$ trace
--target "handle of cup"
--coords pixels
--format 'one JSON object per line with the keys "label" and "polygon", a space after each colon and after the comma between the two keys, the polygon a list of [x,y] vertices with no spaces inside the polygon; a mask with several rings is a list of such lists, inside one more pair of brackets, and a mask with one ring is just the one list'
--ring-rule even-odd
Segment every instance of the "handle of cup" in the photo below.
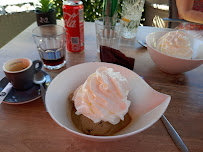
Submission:
{"label": "handle of cup", "polygon": [[[34,73],[36,73],[40,71],[43,65],[42,61],[38,60],[34,60],[36,61],[33,61]],[[38,67],[35,66],[38,64]]]}

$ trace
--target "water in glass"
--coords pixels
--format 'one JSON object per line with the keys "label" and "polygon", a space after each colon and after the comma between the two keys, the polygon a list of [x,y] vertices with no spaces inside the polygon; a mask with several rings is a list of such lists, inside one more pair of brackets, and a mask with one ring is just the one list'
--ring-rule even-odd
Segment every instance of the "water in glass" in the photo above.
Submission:
{"label": "water in glass", "polygon": [[125,38],[132,38],[136,37],[136,34],[138,26],[139,26],[142,13],[142,11],[144,4],[145,0],[124,0],[122,6],[122,20],[124,21],[122,35]]}

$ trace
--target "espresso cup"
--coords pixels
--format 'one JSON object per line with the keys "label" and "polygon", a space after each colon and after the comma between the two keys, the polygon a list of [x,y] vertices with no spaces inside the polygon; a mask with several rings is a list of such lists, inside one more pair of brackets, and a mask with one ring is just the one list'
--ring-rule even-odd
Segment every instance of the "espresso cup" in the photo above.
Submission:
{"label": "espresso cup", "polygon": [[3,70],[6,76],[6,77],[11,84],[12,84],[15,89],[22,90],[26,90],[32,87],[34,83],[33,82],[34,78],[34,74],[41,70],[42,66],[42,62],[39,60],[31,61],[30,59],[26,58],[16,58],[18,59],[13,59],[6,62],[3,66]]}

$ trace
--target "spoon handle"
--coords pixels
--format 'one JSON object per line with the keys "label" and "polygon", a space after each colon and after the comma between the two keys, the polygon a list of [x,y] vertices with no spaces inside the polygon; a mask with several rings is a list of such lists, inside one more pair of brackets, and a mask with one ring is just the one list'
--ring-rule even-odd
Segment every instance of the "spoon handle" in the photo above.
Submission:
{"label": "spoon handle", "polygon": [[41,84],[40,83],[40,87],[42,99],[46,110],[47,111],[45,100],[45,97],[46,91],[43,85]]}
{"label": "spoon handle", "polygon": [[12,84],[9,82],[6,86],[0,93],[0,105],[2,102],[3,101],[10,91],[12,87]]}
{"label": "spoon handle", "polygon": [[178,134],[170,123],[163,114],[161,118],[161,119],[165,126],[169,134],[173,140],[174,142],[181,151],[182,152],[189,152],[186,146]]}
{"label": "spoon handle", "polygon": [[143,46],[147,48],[146,42],[141,40],[137,40],[138,43]]}

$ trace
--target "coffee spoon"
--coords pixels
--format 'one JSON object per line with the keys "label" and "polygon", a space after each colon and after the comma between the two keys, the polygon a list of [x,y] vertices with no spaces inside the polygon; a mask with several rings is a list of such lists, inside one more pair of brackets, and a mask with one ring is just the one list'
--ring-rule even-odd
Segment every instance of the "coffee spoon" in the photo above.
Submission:
{"label": "coffee spoon", "polygon": [[44,71],[41,71],[37,72],[34,76],[34,81],[32,81],[36,84],[39,84],[40,86],[41,94],[42,98],[46,111],[47,111],[45,100],[45,97],[46,91],[43,85],[43,84],[46,80],[46,78],[43,72]]}
{"label": "coffee spoon", "polygon": [[147,47],[146,42],[145,42],[141,40],[137,40],[137,42],[141,45],[145,47]]}

